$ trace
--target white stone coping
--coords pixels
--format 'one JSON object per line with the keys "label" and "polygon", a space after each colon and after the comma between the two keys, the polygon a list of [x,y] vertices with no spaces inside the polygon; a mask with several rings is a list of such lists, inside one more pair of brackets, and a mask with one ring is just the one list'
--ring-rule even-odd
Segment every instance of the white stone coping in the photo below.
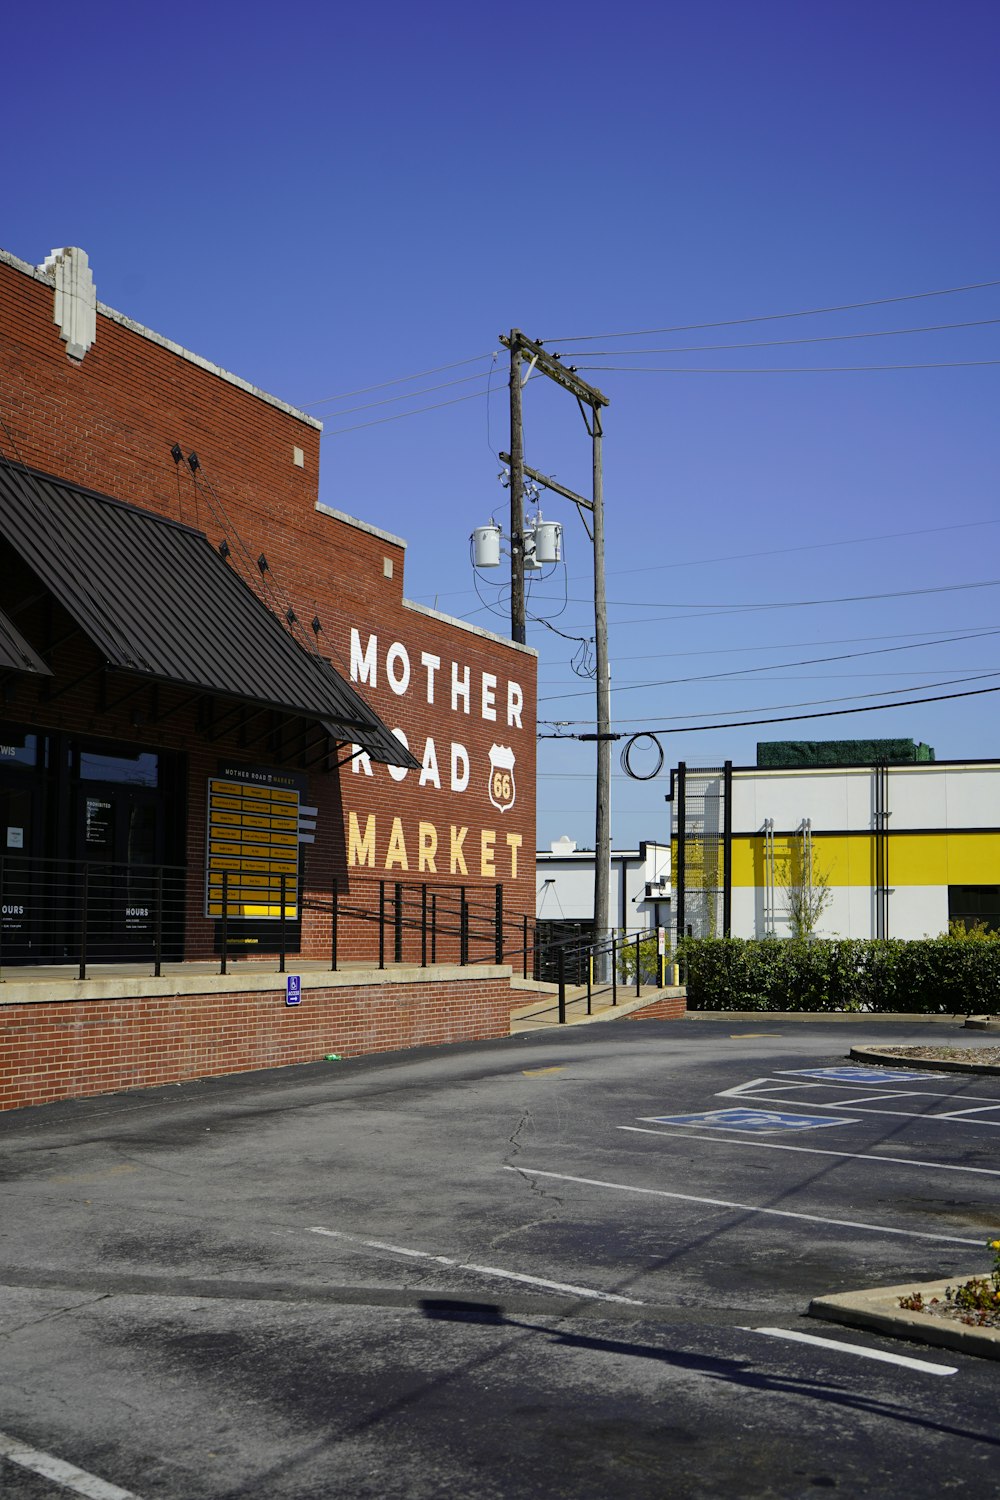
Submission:
{"label": "white stone coping", "polygon": [[405,550],[408,543],[403,539],[385,530],[317,500],[315,510],[353,528],[364,532],[390,544]]}
{"label": "white stone coping", "polygon": [[[98,300],[96,305],[98,313],[134,333],[150,341],[303,423],[322,431],[323,423],[245,380],[150,329]],[[0,249],[0,262],[49,286],[54,286],[54,272],[42,270],[23,261],[9,252]]]}
{"label": "white stone coping", "polygon": [[489,641],[497,643],[528,656],[537,658],[539,654],[538,649],[514,641],[507,637],[413,601],[404,599],[403,607],[414,612],[442,622],[450,626],[467,632]]}
{"label": "white stone coping", "polygon": [[381,970],[376,968],[302,969],[291,963],[284,975],[273,970],[239,969],[222,976],[219,972],[152,976],[103,976],[91,979],[42,979],[0,982],[0,1007],[19,1005],[85,1001],[107,1001],[234,993],[284,992],[288,975],[299,975],[303,996],[312,990],[357,987],[389,988],[401,985],[431,985],[443,983],[470,983],[498,979],[510,981],[513,973],[511,965],[437,965],[427,969],[414,965],[397,965]]}

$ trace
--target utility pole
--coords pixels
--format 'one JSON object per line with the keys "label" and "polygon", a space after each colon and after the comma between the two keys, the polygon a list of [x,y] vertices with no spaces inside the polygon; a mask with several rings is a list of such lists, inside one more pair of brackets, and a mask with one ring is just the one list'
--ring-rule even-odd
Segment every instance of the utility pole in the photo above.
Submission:
{"label": "utility pole", "polygon": [[[609,938],[610,874],[610,795],[611,753],[610,716],[610,669],[608,647],[607,606],[605,585],[602,430],[600,407],[595,406],[592,412],[593,473],[592,477],[594,578],[597,758],[596,773],[595,882],[595,940],[600,943]],[[601,981],[608,978],[602,963]]]}
{"label": "utility pole", "polygon": [[[601,408],[609,404],[608,398],[580,378],[572,367],[564,366],[557,354],[550,352],[515,328],[499,339],[510,351],[510,404],[511,426],[510,452],[499,457],[510,465],[511,521],[511,609],[512,639],[524,644],[526,637],[524,586],[524,474],[538,484],[574,502],[594,547],[595,660],[596,664],[596,734],[579,736],[597,741],[596,778],[594,936],[598,944],[610,938],[610,761],[612,736],[610,726],[610,676],[605,578],[605,545]],[[592,442],[592,497],[588,500],[524,463],[521,393],[522,360],[530,358],[528,374],[536,370],[574,395]]]}
{"label": "utility pole", "polygon": [[524,473],[520,331],[512,328],[509,338],[510,361],[510,513],[511,575],[511,625],[512,639],[519,644],[526,644],[526,626],[524,576]]}

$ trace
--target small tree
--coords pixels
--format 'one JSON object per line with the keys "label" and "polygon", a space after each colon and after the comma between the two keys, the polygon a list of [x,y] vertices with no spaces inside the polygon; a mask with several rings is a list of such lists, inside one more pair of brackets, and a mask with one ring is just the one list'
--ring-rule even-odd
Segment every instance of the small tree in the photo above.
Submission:
{"label": "small tree", "polygon": [[790,885],[784,887],[788,906],[788,917],[792,938],[809,941],[814,937],[821,918],[833,899],[827,875],[814,872],[812,885]]}
{"label": "small tree", "polygon": [[808,851],[800,851],[796,860],[790,854],[781,871],[781,884],[785,897],[792,939],[809,942],[813,940],[823,914],[833,902],[829,872],[817,864],[809,846]]}

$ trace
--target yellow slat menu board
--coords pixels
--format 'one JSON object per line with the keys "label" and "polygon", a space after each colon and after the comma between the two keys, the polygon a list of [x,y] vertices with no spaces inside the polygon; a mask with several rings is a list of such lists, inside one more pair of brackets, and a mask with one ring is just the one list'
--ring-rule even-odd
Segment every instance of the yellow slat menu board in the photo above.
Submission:
{"label": "yellow slat menu board", "polygon": [[285,919],[298,919],[298,860],[299,790],[270,784],[258,774],[257,779],[244,781],[227,777],[209,778],[206,863],[206,917],[222,917],[223,873],[227,876],[228,918],[279,919],[281,915],[281,877],[285,877]]}

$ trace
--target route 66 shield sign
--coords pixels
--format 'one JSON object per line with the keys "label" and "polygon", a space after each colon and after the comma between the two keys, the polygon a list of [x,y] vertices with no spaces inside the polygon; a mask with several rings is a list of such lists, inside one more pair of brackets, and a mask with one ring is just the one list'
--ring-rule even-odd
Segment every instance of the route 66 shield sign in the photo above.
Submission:
{"label": "route 66 shield sign", "polygon": [[489,797],[492,804],[501,812],[508,810],[514,805],[516,790],[514,775],[515,757],[513,749],[494,743],[489,750]]}

